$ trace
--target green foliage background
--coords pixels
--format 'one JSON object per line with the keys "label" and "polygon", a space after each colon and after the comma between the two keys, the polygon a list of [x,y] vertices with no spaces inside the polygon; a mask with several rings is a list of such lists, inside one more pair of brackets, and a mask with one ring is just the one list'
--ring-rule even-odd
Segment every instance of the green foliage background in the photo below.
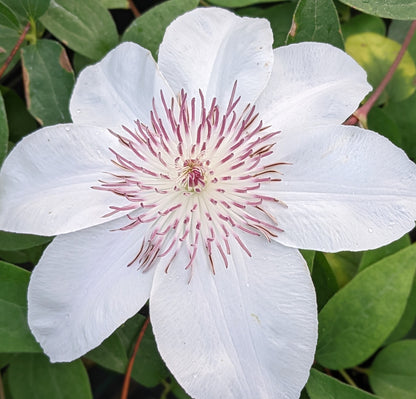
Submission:
{"label": "green foliage background", "polygon": [[[82,68],[99,60],[121,41],[134,41],[151,50],[155,58],[166,27],[176,17],[194,8],[214,5],[231,9],[239,15],[269,19],[274,33],[274,47],[302,41],[326,42],[345,50],[363,66],[373,87],[377,87],[395,58],[412,20],[416,19],[416,2],[407,0],[206,0],[134,1],[142,15],[135,19],[126,0],[0,0],[0,67],[4,64],[28,22],[30,31],[0,81],[0,163],[17,141],[38,127],[71,121],[68,110],[69,100],[76,77]],[[319,339],[314,367],[302,395],[302,399],[362,399],[378,397],[388,399],[416,399],[416,284],[414,278],[416,266],[416,237],[407,235],[388,246],[363,253],[347,253],[329,254],[304,251],[317,291],[319,311]],[[126,368],[135,342],[146,315],[146,309],[125,323],[99,347],[72,363],[50,364],[28,329],[26,294],[30,273],[48,243],[50,238],[0,232],[0,397],[13,399],[118,398]],[[387,137],[416,161],[416,38],[414,38],[392,80],[368,117],[368,126]],[[137,382],[132,386],[130,397],[153,398],[187,398],[166,367],[158,354],[151,328],[146,330],[131,376]]]}

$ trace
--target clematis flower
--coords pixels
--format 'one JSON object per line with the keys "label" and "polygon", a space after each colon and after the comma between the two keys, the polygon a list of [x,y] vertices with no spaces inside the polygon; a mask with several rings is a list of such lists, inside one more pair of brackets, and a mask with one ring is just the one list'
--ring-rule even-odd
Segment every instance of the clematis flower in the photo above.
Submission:
{"label": "clematis flower", "polygon": [[166,364],[190,396],[200,398],[297,398],[307,380],[317,341],[317,314],[314,289],[306,263],[296,248],[330,251],[370,249],[391,242],[413,228],[416,215],[416,167],[403,152],[377,133],[342,124],[370,89],[364,71],[345,53],[327,44],[305,43],[272,49],[272,33],[267,20],[242,18],[220,8],[196,9],[175,20],[166,31],[156,64],[148,51],[133,43],[122,43],[97,64],[86,68],[77,79],[70,105],[73,123],[42,128],[19,142],[4,163],[0,177],[0,229],[17,232],[56,236],[32,274],[28,295],[29,326],[51,361],[72,361],[95,347],[150,300],[150,316],[159,351]]}

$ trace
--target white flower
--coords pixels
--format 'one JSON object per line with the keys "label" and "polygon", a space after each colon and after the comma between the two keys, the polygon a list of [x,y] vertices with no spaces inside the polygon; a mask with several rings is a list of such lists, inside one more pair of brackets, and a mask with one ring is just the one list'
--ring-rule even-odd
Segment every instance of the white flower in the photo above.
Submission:
{"label": "white flower", "polygon": [[29,288],[29,323],[33,333],[52,361],[71,361],[97,346],[150,299],[150,316],[159,351],[173,374],[191,396],[199,398],[297,398],[308,377],[317,338],[317,322],[314,290],[306,264],[295,247],[329,251],[369,249],[386,244],[413,228],[416,214],[416,167],[399,148],[374,132],[341,125],[369,90],[364,71],[346,54],[330,45],[314,43],[297,44],[272,50],[272,33],[266,20],[241,18],[225,10],[212,8],[195,10],[177,19],[168,28],[159,52],[159,68],[148,51],[132,43],[121,44],[97,64],[84,69],[77,80],[70,106],[74,123],[43,128],[22,140],[5,161],[0,177],[0,227],[5,230],[56,236],[33,272]]}

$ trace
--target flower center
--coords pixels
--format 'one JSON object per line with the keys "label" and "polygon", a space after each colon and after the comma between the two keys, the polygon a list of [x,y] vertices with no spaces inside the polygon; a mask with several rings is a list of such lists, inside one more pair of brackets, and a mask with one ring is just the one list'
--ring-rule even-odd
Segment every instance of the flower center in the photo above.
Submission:
{"label": "flower center", "polygon": [[230,240],[234,240],[250,257],[251,253],[244,242],[244,234],[263,235],[269,240],[282,231],[267,210],[268,202],[279,203],[278,199],[265,194],[264,186],[272,184],[281,180],[276,169],[281,164],[274,159],[275,136],[279,133],[264,126],[255,111],[255,107],[248,104],[244,109],[240,105],[240,98],[235,98],[236,87],[235,83],[227,108],[221,109],[214,98],[208,108],[201,92],[199,100],[193,98],[189,100],[183,90],[177,99],[172,99],[169,106],[162,92],[160,107],[154,99],[149,126],[137,120],[134,131],[122,125],[125,134],[109,131],[119,139],[120,149],[110,149],[114,156],[112,172],[107,173],[111,176],[110,181],[100,181],[101,185],[93,188],[112,192],[126,199],[126,205],[121,207],[110,206],[111,211],[106,216],[117,214],[126,215],[129,222],[122,230],[127,230],[147,223],[148,228],[137,255],[130,264],[137,264],[139,269],[146,271],[162,257],[169,256],[166,271],[180,250],[186,249],[189,259],[185,267],[192,269],[198,251],[203,251],[209,260],[214,274],[216,270],[212,259],[222,259],[226,268],[231,254]]}
{"label": "flower center", "polygon": [[194,191],[199,192],[205,187],[206,183],[205,169],[201,161],[197,159],[188,159],[183,162],[183,167],[179,175],[182,184],[185,189],[189,191]]}

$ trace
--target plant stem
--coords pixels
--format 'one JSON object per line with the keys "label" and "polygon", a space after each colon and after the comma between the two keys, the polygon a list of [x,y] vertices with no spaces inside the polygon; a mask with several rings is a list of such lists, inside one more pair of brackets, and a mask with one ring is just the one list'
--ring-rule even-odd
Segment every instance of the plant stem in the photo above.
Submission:
{"label": "plant stem", "polygon": [[124,380],[120,399],[127,399],[131,376],[132,371],[134,362],[136,356],[145,332],[148,326],[150,319],[148,316],[141,329],[137,340],[131,357],[129,361]]}
{"label": "plant stem", "polygon": [[164,380],[162,380],[162,384],[164,387],[164,389],[160,397],[160,399],[167,399],[169,392],[170,394],[171,388],[171,384]]}
{"label": "plant stem", "polygon": [[29,22],[28,22],[22,32],[16,44],[13,48],[2,67],[0,69],[0,79],[4,73],[11,62],[24,40],[26,35],[31,27],[31,23]]}
{"label": "plant stem", "polygon": [[355,125],[358,121],[362,122],[366,125],[367,116],[370,111],[377,101],[392,78],[405,53],[416,30],[416,20],[413,21],[405,38],[399,52],[396,57],[393,63],[389,69],[387,73],[379,85],[364,105],[359,108],[344,124],[347,125]]}
{"label": "plant stem", "polygon": [[357,388],[357,386],[353,379],[352,379],[344,369],[343,369],[338,370],[338,371],[348,383],[349,384],[352,386]]}
{"label": "plant stem", "polygon": [[135,18],[139,17],[141,15],[139,11],[135,5],[133,1],[134,0],[128,0],[129,6],[129,7],[131,10]]}
{"label": "plant stem", "polygon": [[356,367],[353,368],[354,370],[363,374],[364,374],[368,375],[369,373],[369,369],[356,366]]}

